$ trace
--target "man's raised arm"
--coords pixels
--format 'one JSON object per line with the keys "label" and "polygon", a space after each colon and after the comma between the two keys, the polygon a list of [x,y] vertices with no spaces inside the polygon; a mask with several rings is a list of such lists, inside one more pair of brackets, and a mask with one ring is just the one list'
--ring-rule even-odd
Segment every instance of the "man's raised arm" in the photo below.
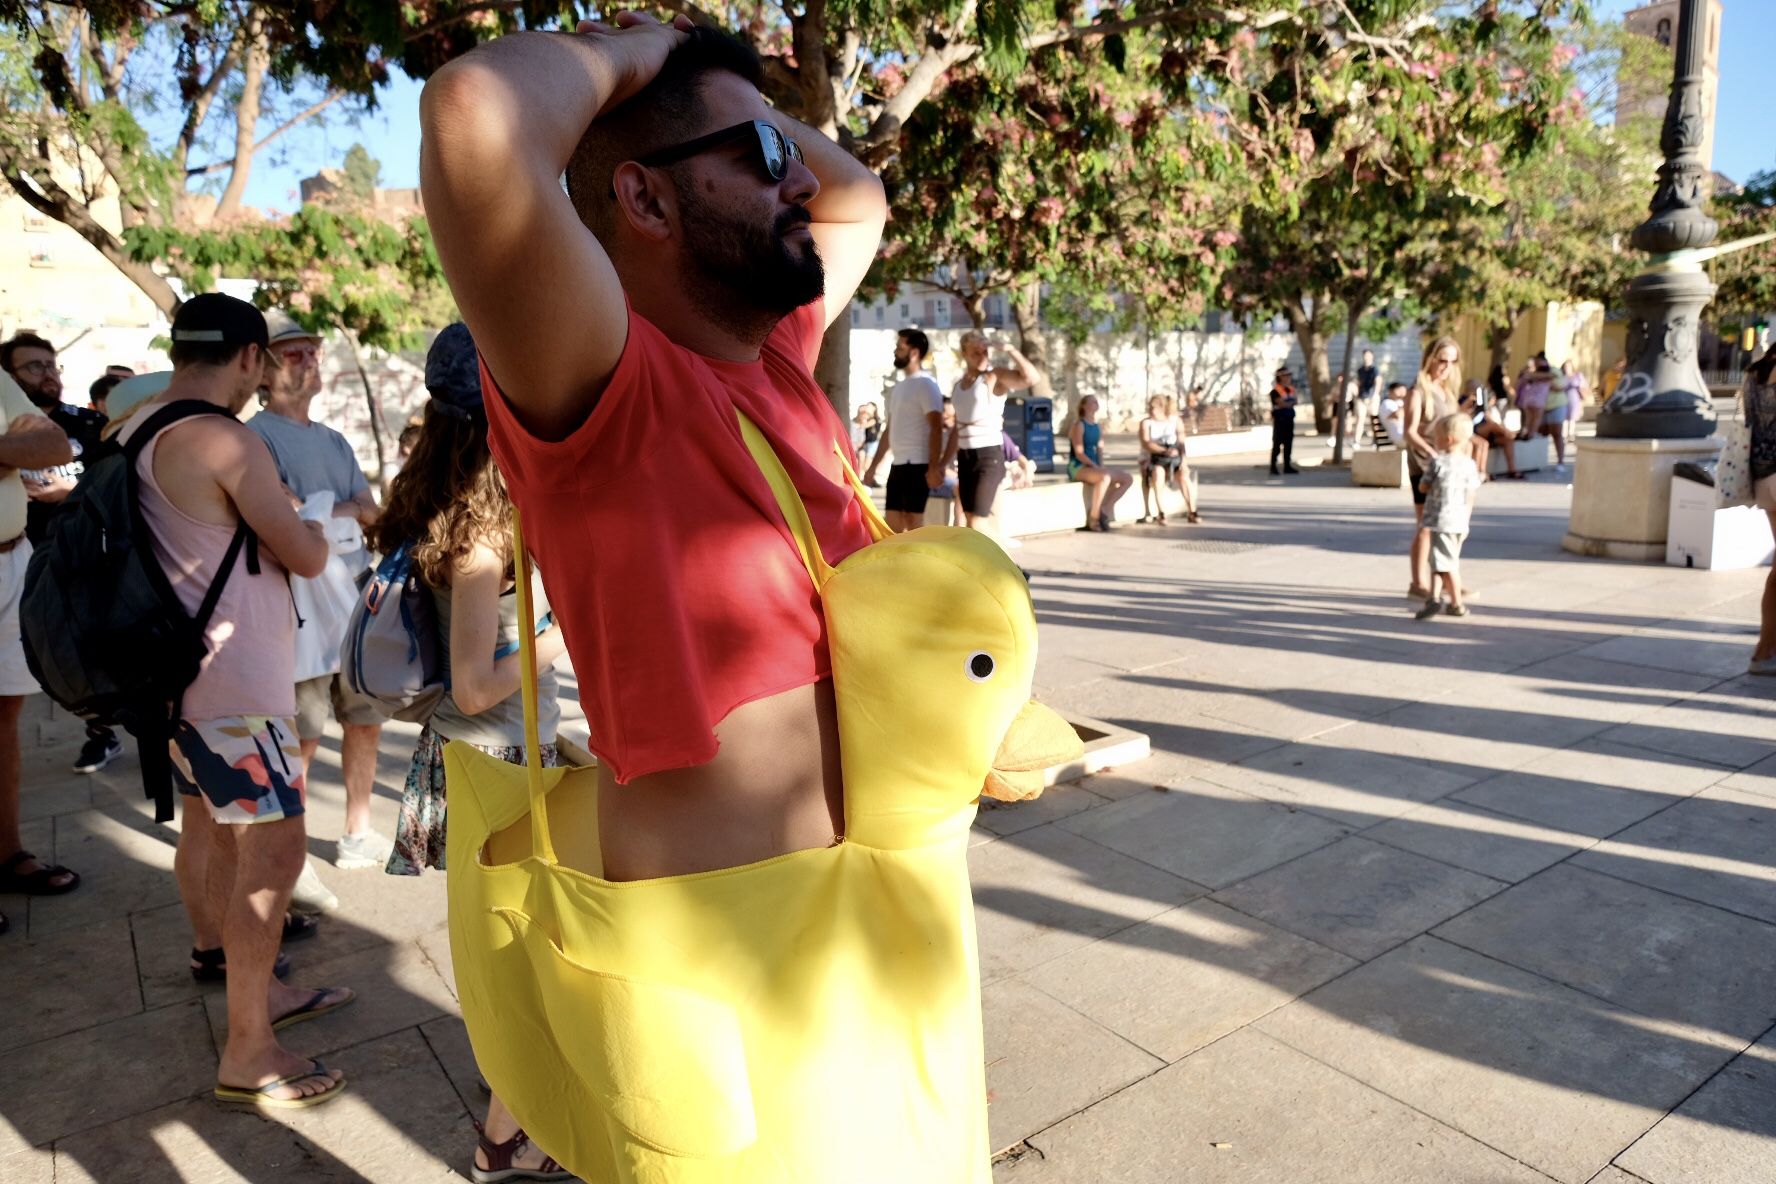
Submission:
{"label": "man's raised arm", "polygon": [[818,247],[825,275],[825,312],[828,325],[843,312],[875,258],[888,214],[888,204],[880,179],[842,147],[814,129],[785,118],[803,152],[806,164],[820,183],[820,190],[807,207],[813,221],[809,229]]}
{"label": "man's raised arm", "polygon": [[559,180],[594,118],[632,95],[657,74],[670,51],[685,39],[687,28],[648,21],[578,34],[520,33],[497,38],[445,66],[428,83],[421,98],[421,183],[425,207],[448,281],[479,349],[525,427],[542,438],[563,438],[582,423],[624,351],[628,320],[623,290],[606,252],[579,219]]}

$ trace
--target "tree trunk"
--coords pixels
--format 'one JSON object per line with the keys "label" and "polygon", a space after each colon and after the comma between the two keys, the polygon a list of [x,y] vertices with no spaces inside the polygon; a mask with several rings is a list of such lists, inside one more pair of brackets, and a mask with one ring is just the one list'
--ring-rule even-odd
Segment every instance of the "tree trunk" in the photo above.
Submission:
{"label": "tree trunk", "polygon": [[971,293],[958,297],[962,302],[974,329],[982,331],[986,330],[986,293],[977,290]]}
{"label": "tree trunk", "polygon": [[1051,399],[1053,403],[1053,422],[1058,425],[1066,418],[1069,400],[1056,389],[1051,374],[1051,362],[1040,327],[1041,282],[1032,279],[1013,291],[1012,312],[1019,339],[1019,350],[1042,371],[1042,377],[1031,389],[1032,395]]}
{"label": "tree trunk", "polygon": [[242,87],[237,105],[235,153],[229,179],[215,211],[215,221],[224,222],[238,214],[249,178],[254,151],[257,122],[261,112],[262,85],[269,66],[269,46],[257,8],[249,8],[243,28],[243,36],[247,44],[244,56]]}
{"label": "tree trunk", "polygon": [[178,309],[181,300],[170,284],[147,263],[135,260],[120,239],[95,218],[89,206],[79,201],[52,180],[40,181],[41,190],[19,173],[8,167],[3,174],[11,187],[32,208],[74,230],[148,297],[169,320]]}
{"label": "tree trunk", "polygon": [[1353,361],[1358,324],[1365,310],[1354,305],[1348,310],[1346,340],[1341,371],[1343,377],[1343,388],[1334,392],[1337,411],[1334,427],[1335,438],[1332,464],[1337,466],[1345,463],[1344,447],[1347,412],[1353,412],[1355,407],[1348,407],[1345,393],[1354,381]]}
{"label": "tree trunk", "polygon": [[1513,310],[1506,314],[1506,319],[1489,327],[1487,331],[1487,342],[1489,349],[1489,367],[1507,368],[1509,362],[1510,342],[1519,313]]}
{"label": "tree trunk", "polygon": [[1284,311],[1303,353],[1313,408],[1316,433],[1323,436],[1332,429],[1331,375],[1327,353],[1328,345],[1323,324],[1325,300],[1316,296],[1303,296],[1286,303]]}
{"label": "tree trunk", "polygon": [[813,376],[822,388],[842,422],[848,425],[850,421],[850,345],[851,321],[848,305],[831,323],[825,332]]}
{"label": "tree trunk", "polygon": [[341,332],[348,345],[354,365],[362,384],[369,414],[369,419],[376,461],[375,481],[382,499],[387,499],[389,479],[387,469],[383,417],[381,405],[362,360],[360,349],[354,333],[340,325]]}

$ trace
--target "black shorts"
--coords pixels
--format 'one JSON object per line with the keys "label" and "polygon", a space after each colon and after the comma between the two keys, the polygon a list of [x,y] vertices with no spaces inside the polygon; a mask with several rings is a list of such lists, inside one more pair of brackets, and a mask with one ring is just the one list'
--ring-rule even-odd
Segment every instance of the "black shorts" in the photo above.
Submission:
{"label": "black shorts", "polygon": [[1183,457],[1146,453],[1144,467],[1161,470],[1167,474],[1176,473],[1183,463]]}
{"label": "black shorts", "polygon": [[931,491],[927,481],[928,464],[920,462],[898,463],[891,465],[886,487],[886,507],[888,511],[923,515]]}
{"label": "black shorts", "polygon": [[1004,478],[1006,469],[1002,445],[995,445],[974,449],[961,449],[958,454],[958,487],[959,499],[964,513],[980,516],[991,515],[996,494]]}
{"label": "black shorts", "polygon": [[1415,505],[1423,506],[1426,502],[1429,493],[1420,487],[1424,473],[1414,457],[1409,451],[1408,456],[1408,478],[1413,500]]}

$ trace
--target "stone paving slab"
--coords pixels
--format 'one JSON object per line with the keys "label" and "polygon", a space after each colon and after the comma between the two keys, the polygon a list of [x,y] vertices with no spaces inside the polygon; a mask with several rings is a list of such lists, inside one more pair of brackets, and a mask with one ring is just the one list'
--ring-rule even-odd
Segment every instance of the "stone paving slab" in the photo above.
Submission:
{"label": "stone paving slab", "polygon": [[0,1055],[11,1056],[10,1050],[137,1014],[144,1009],[135,974],[135,955],[128,920],[120,916],[73,931],[56,931],[45,937],[8,939],[0,957],[0,1001],[31,1001],[32,1007],[0,1006]]}
{"label": "stone paving slab", "polygon": [[1205,887],[1138,861],[1065,830],[1052,826],[971,848],[970,859],[980,937],[982,978],[986,982],[1037,966],[1076,947],[1131,926],[1205,893]]}
{"label": "stone paving slab", "polygon": [[1433,930],[1437,936],[1656,1019],[1709,1028],[1750,1041],[1776,1021],[1776,927],[1566,863],[1524,882]]}
{"label": "stone paving slab", "polygon": [[1203,900],[1175,909],[1040,966],[1023,977],[1044,992],[1167,1062],[1176,1061],[1244,1026],[1356,965],[1355,960],[1213,901]]}
{"label": "stone paving slab", "polygon": [[1378,752],[1338,747],[1340,732],[1331,732],[1322,742],[1292,744],[1207,773],[1204,777],[1239,791],[1311,812],[1357,829],[1406,812],[1422,802],[1436,800],[1475,781],[1475,772],[1413,761]]}
{"label": "stone paving slab", "polygon": [[1361,960],[1370,959],[1505,888],[1504,883],[1362,837],[1349,837],[1215,894],[1214,899]]}
{"label": "stone paving slab", "polygon": [[214,1085],[217,1059],[200,1003],[188,1002],[111,1021],[10,1051],[7,1055],[9,1065],[35,1067],[31,1072],[0,1073],[0,1156],[49,1142],[209,1090]]}
{"label": "stone paving slab", "polygon": [[1651,1184],[1771,1184],[1776,1181],[1776,1131],[1772,1130],[1771,1116],[1776,1113],[1776,1037],[1768,1035],[1736,1059],[1617,1158],[1620,1165]]}
{"label": "stone paving slab", "polygon": [[1678,803],[1573,858],[1575,864],[1776,924],[1776,802],[1764,796],[1716,787]]}
{"label": "stone paving slab", "polygon": [[[996,1178],[1003,1184],[1070,1184],[1113,1179],[1119,1184],[1238,1184],[1259,1181],[1269,1184],[1425,1184],[1434,1180],[1473,1184],[1545,1184],[1545,1176],[1254,1030],[1235,1034],[1031,1139],[1036,1151]],[[1108,1173],[1103,1155],[1112,1147],[1116,1154],[1114,1174]]]}
{"label": "stone paving slab", "polygon": [[1403,816],[1362,831],[1364,838],[1414,852],[1504,882],[1517,882],[1593,843],[1589,837],[1498,814],[1450,799],[1417,808]]}
{"label": "stone paving slab", "polygon": [[1225,887],[1340,838],[1348,829],[1326,819],[1261,800],[1200,779],[1170,789],[1133,795],[1114,805],[1063,821],[1061,827],[1126,855],[1212,888]]}
{"label": "stone paving slab", "polygon": [[1739,1049],[1711,1033],[1674,1024],[1655,1024],[1546,979],[1425,936],[1385,955],[1259,1021],[1256,1027],[1273,1037],[1567,1184],[1581,1184],[1727,1062]]}
{"label": "stone paving slab", "polygon": [[1512,771],[1493,777],[1452,794],[1454,800],[1594,838],[1609,836],[1719,781],[1725,773],[1719,766],[1613,743],[1593,740],[1547,754]]}
{"label": "stone paving slab", "polygon": [[991,983],[983,990],[990,1140],[995,1153],[1163,1067],[1163,1061],[1022,981]]}

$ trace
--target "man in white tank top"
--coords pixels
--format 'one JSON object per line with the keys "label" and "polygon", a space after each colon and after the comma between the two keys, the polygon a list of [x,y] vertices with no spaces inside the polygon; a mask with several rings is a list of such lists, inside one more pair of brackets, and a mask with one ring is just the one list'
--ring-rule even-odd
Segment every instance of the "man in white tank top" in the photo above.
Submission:
{"label": "man in white tank top", "polygon": [[[175,591],[188,608],[207,591],[211,577],[227,580],[206,633],[209,653],[184,698],[171,752],[181,794],[181,833],[174,871],[194,930],[193,977],[227,981],[228,1038],[218,1065],[217,1100],[265,1109],[303,1107],[329,1100],[343,1090],[343,1074],[282,1048],[273,1030],[344,1007],[356,997],[348,988],[302,990],[274,979],[288,901],[305,854],[304,781],[294,718],[294,621],[284,572],[314,577],[325,565],[329,547],[318,525],[298,519],[266,444],[236,418],[260,386],[269,356],[265,318],[243,301],[212,292],[183,304],[171,326],[173,374],[164,393],[138,407],[119,436],[126,439],[162,407],[183,401],[206,401],[230,412],[181,420],[155,435],[138,461],[143,514]],[[256,534],[263,568],[254,576],[243,553],[228,572],[219,570],[230,540],[242,520]]]}

